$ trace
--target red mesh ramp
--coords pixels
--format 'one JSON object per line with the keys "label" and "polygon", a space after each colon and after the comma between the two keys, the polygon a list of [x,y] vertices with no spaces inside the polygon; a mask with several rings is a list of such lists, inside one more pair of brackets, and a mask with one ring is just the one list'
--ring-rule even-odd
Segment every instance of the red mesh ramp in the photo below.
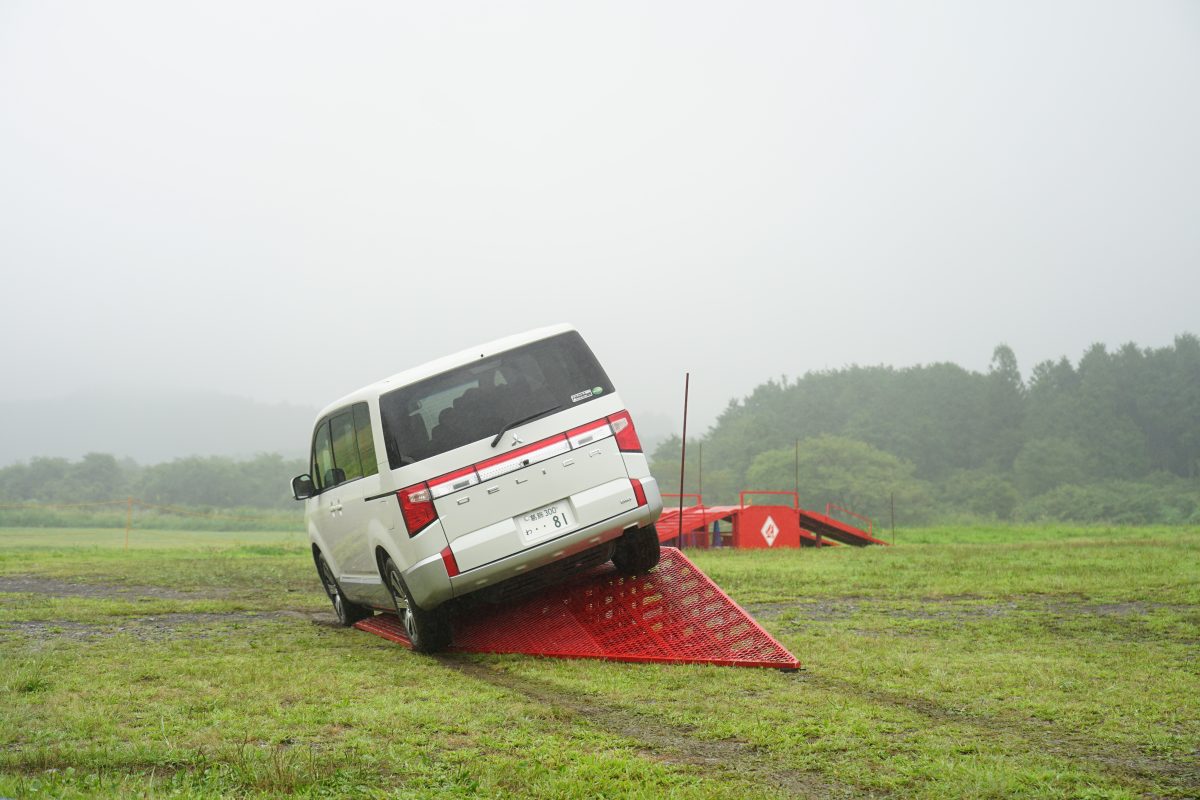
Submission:
{"label": "red mesh ramp", "polygon": [[[800,662],[760,626],[676,548],[663,547],[660,564],[647,576],[629,578],[618,575],[610,563],[596,568],[571,581],[503,606],[472,608],[471,614],[454,617],[452,651],[482,653],[519,653],[551,657],[588,658],[636,662],[702,663],[719,665],[797,669]],[[358,628],[404,644],[408,643],[399,620],[394,615],[379,615],[355,624]]]}
{"label": "red mesh ramp", "polygon": [[355,623],[354,627],[411,648],[411,643],[405,632],[402,624],[398,617],[393,614],[382,613]]}

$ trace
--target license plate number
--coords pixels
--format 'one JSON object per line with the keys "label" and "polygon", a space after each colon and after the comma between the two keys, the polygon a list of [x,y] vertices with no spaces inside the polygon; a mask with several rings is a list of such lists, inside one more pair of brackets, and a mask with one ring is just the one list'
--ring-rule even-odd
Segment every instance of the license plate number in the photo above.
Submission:
{"label": "license plate number", "polygon": [[528,541],[546,538],[568,532],[576,525],[573,513],[566,502],[562,501],[530,512],[521,517],[520,522],[524,538]]}

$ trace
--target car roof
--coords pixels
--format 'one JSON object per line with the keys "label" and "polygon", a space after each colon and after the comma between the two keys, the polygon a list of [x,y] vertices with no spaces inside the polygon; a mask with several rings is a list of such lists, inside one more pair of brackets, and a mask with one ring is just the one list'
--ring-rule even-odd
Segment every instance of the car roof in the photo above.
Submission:
{"label": "car roof", "polygon": [[512,335],[459,351],[405,370],[356,390],[327,405],[319,412],[318,420],[339,409],[357,402],[373,400],[381,394],[442,373],[476,360],[557,335],[576,330],[571,324],[557,324]]}

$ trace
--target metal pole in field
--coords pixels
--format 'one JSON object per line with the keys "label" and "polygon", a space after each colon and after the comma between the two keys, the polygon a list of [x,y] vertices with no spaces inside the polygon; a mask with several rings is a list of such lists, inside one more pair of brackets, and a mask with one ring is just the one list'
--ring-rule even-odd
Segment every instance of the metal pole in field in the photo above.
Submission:
{"label": "metal pole in field", "polygon": [[129,536],[131,524],[132,500],[132,497],[127,497],[127,507],[124,549],[128,551],[129,540]]}
{"label": "metal pole in field", "polygon": [[686,445],[688,398],[690,379],[690,371],[685,376],[685,390],[683,412],[683,435],[681,447],[680,492],[678,508],[678,543],[682,547],[683,521],[683,500],[686,458]]}
{"label": "metal pole in field", "polygon": [[796,439],[795,444],[794,473],[794,489],[796,493],[798,502],[799,490],[799,468],[798,464],[799,458],[799,439]]}
{"label": "metal pole in field", "polygon": [[799,441],[798,437],[795,441],[794,474],[794,485],[797,519],[797,524],[799,527],[800,521],[799,483]]}
{"label": "metal pole in field", "polygon": [[895,544],[895,512],[894,491],[890,494],[891,514],[891,524],[892,544]]}

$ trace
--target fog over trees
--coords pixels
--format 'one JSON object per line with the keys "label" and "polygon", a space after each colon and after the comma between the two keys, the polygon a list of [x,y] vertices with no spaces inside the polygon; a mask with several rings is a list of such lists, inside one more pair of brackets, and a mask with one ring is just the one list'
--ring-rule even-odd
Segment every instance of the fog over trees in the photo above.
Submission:
{"label": "fog over trees", "polygon": [[87,452],[105,452],[148,465],[184,456],[225,456],[247,458],[261,452],[277,452],[291,458],[303,455],[308,434],[319,410],[317,406],[258,402],[244,398],[201,391],[142,390],[120,393],[83,387],[62,398],[0,402],[0,413],[5,419],[19,422],[0,427],[0,467],[37,457],[56,457],[77,460]]}
{"label": "fog over trees", "polygon": [[0,499],[10,502],[22,501],[40,504],[66,504],[98,502],[132,497],[150,503],[222,508],[297,508],[288,488],[292,477],[308,470],[306,459],[286,459],[277,454],[264,454],[241,460],[218,456],[181,458],[152,466],[142,466],[128,459],[119,460],[110,454],[90,453],[76,461],[52,457],[42,457],[0,469]]}
{"label": "fog over trees", "polygon": [[[1096,522],[1200,522],[1200,338],[1183,333],[1167,348],[1091,346],[1075,363],[1065,357],[1036,364],[1024,378],[1015,352],[1005,345],[996,346],[990,369],[980,374],[946,362],[905,368],[856,366],[767,381],[742,400],[733,400],[709,431],[689,441],[687,492],[700,492],[708,504],[736,502],[741,489],[790,490],[797,487],[804,507],[821,509],[830,501],[886,521],[893,495],[900,524],[971,518],[1010,520],[1057,519]],[[6,502],[73,503],[133,497],[149,502],[202,507],[297,508],[287,489],[291,477],[307,471],[306,460],[267,453],[248,458],[192,455],[149,466],[99,452],[76,460],[44,456],[0,469],[0,499]],[[664,492],[678,492],[680,438],[674,435],[653,448],[652,468]]]}
{"label": "fog over trees", "polygon": [[[921,522],[965,516],[1005,519],[1061,519],[1135,522],[1200,520],[1200,339],[1183,333],[1168,347],[1146,350],[1130,343],[1112,352],[1102,345],[1091,346],[1075,364],[1065,357],[1036,364],[1024,379],[1012,348],[997,346],[988,373],[971,372],[949,362],[905,368],[855,366],[765,382],[744,399],[733,401],[708,432],[689,443],[686,492],[702,490],[707,503],[736,502],[740,489],[799,490],[802,505],[818,508],[831,501],[886,520],[894,493],[900,521]],[[653,469],[665,491],[678,491],[679,436],[664,441],[653,453]]]}

